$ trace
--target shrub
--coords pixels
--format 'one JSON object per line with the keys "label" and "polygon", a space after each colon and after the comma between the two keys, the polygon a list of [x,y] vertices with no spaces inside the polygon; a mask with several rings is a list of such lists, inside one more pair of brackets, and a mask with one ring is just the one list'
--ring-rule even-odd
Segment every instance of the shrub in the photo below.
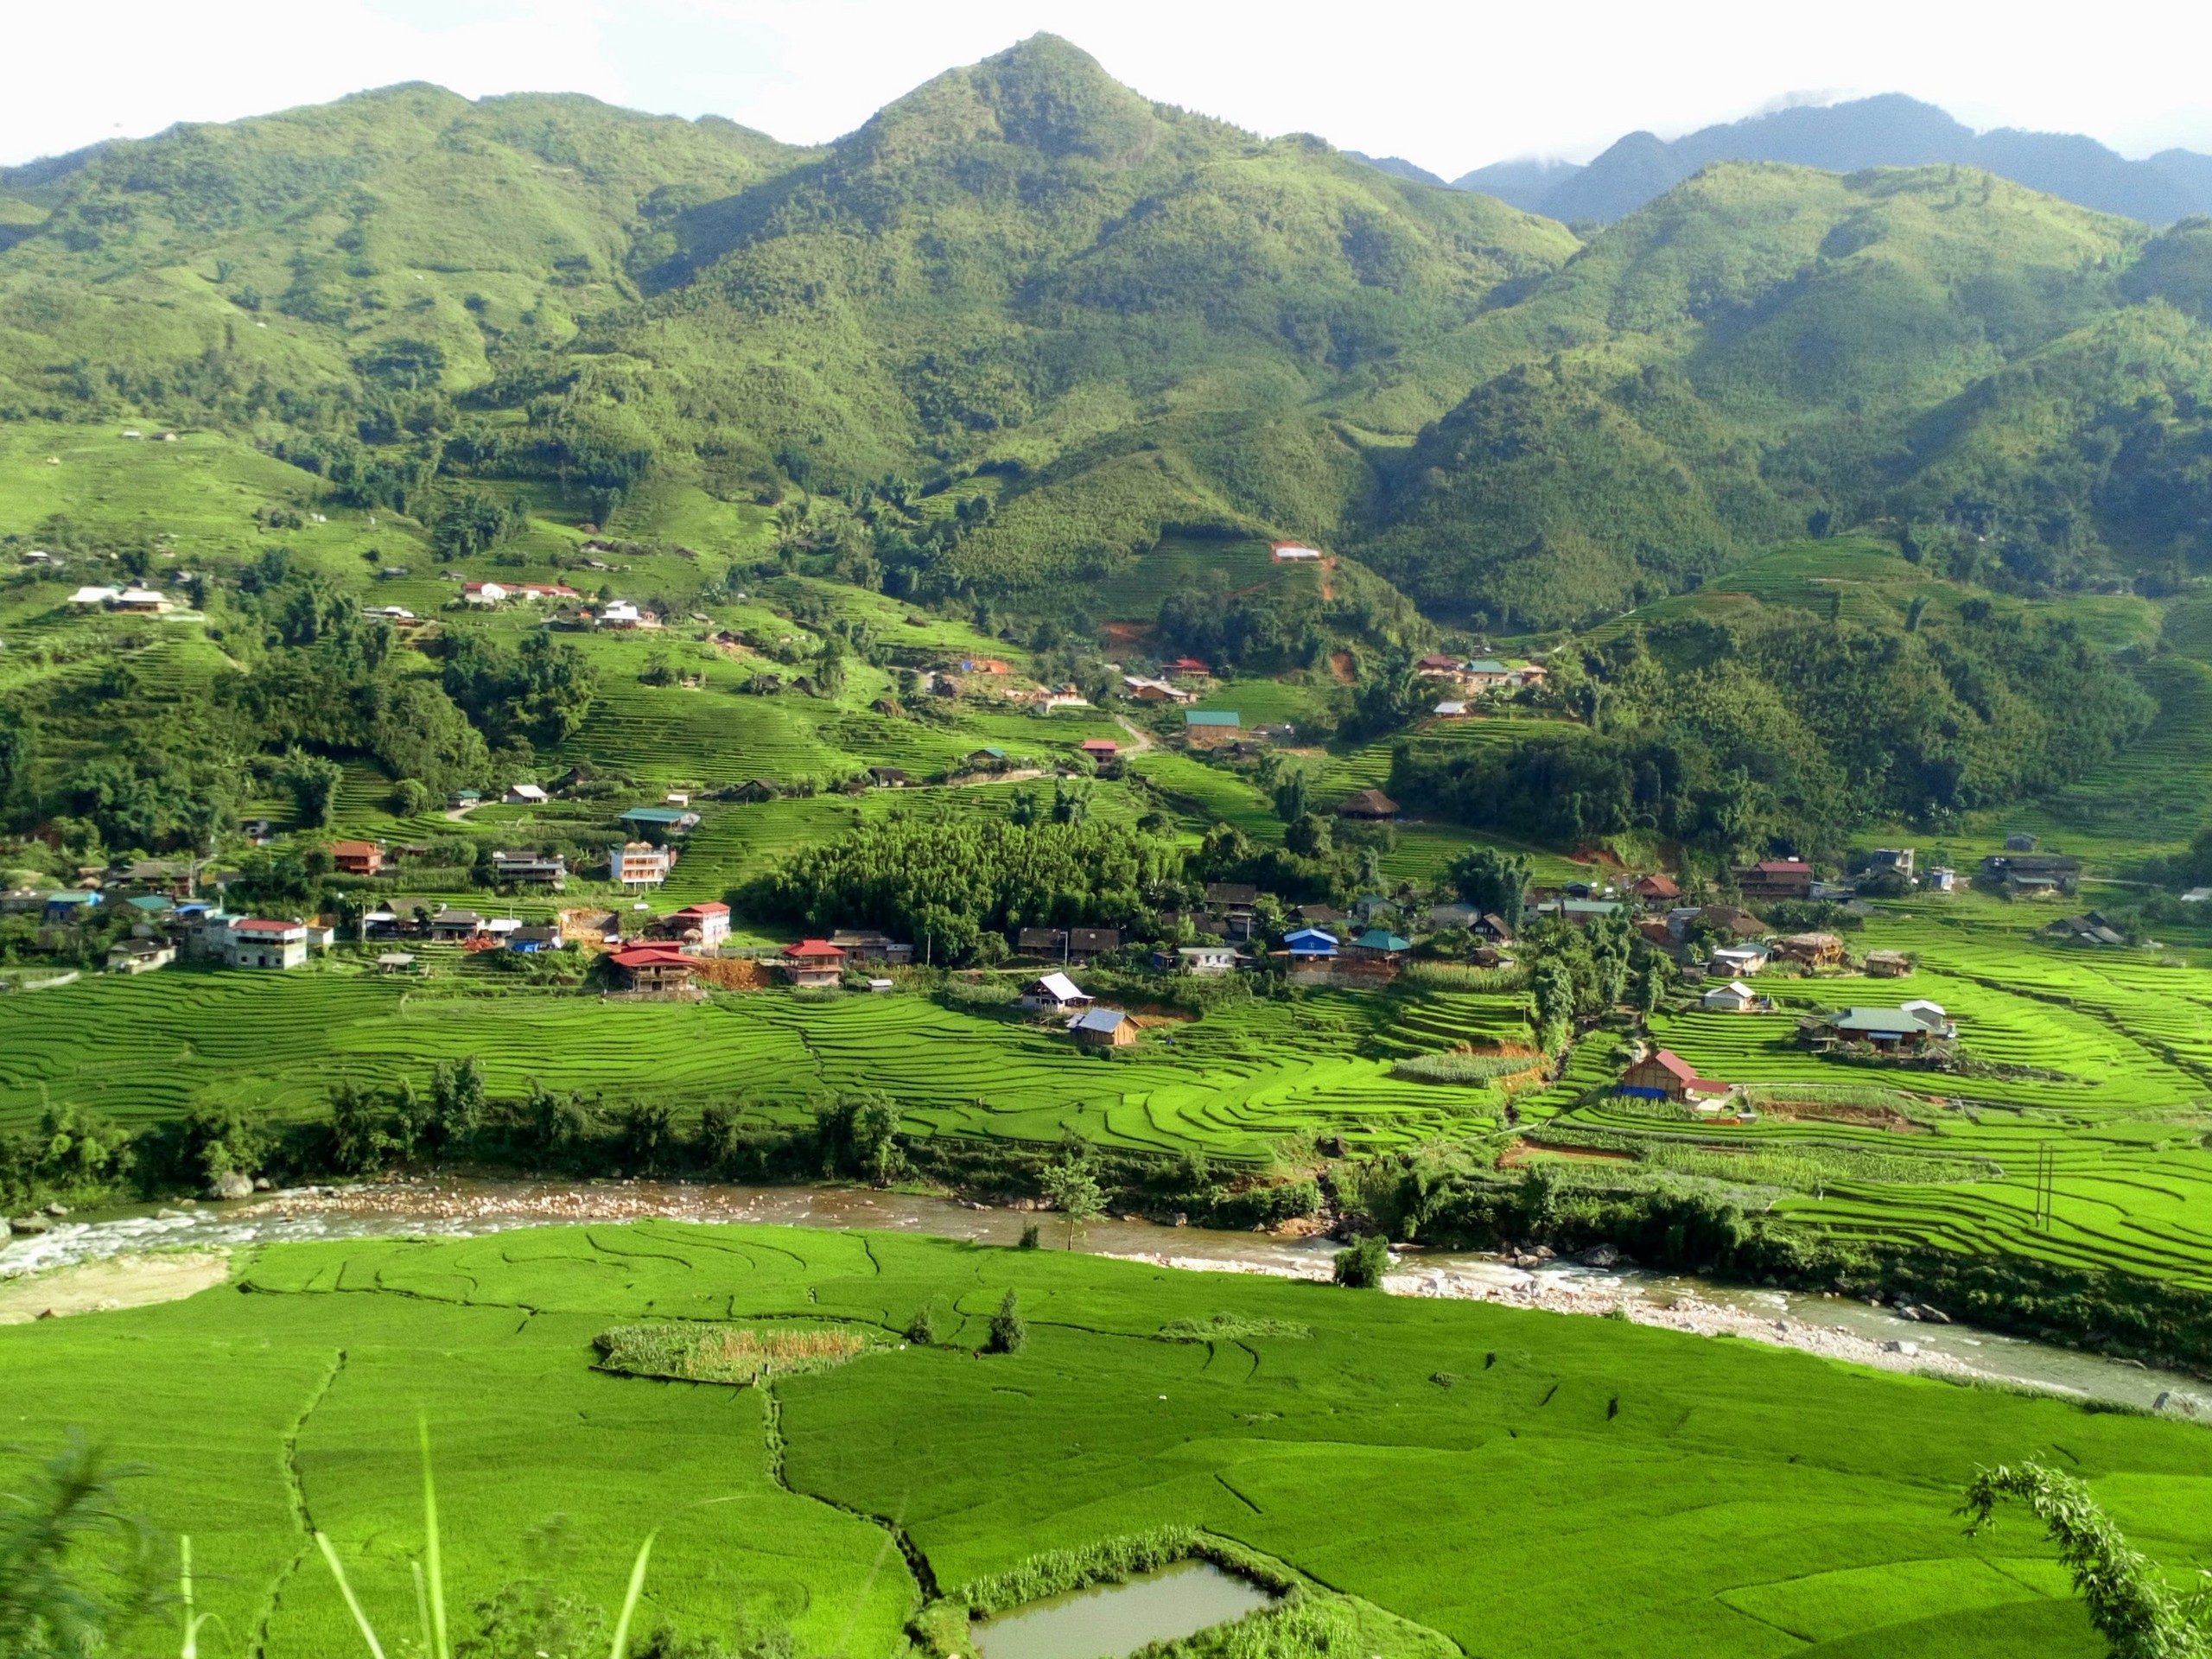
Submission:
{"label": "shrub", "polygon": [[1026,1250],[1033,1250],[1040,1248],[1040,1230],[1039,1224],[1033,1223],[1025,1224],[1020,1235],[1018,1248]]}
{"label": "shrub", "polygon": [[1391,1263],[1387,1243],[1381,1236],[1370,1234],[1360,1238],[1349,1248],[1338,1253],[1334,1259],[1334,1279],[1338,1285],[1352,1288],[1378,1288]]}
{"label": "shrub", "polygon": [[925,1304],[912,1318],[904,1333],[910,1342],[918,1345],[934,1345],[938,1340],[938,1329],[933,1306]]}
{"label": "shrub", "polygon": [[990,1320],[988,1351],[1010,1355],[1020,1351],[1026,1340],[1026,1324],[1019,1314],[1016,1294],[1010,1289],[1006,1294],[1000,1307]]}
{"label": "shrub", "polygon": [[1535,1056],[1445,1052],[1416,1056],[1395,1063],[1392,1071],[1393,1077],[1428,1083],[1479,1086],[1503,1076],[1529,1071],[1539,1063]]}

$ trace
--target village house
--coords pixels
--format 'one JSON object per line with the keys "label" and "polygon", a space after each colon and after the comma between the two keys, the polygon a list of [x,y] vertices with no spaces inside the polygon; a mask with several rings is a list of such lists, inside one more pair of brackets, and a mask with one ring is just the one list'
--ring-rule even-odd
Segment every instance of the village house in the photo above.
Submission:
{"label": "village house", "polygon": [[1124,675],[1122,678],[1123,695],[1134,702],[1185,703],[1197,701],[1196,694],[1179,688],[1165,681],[1147,677]]}
{"label": "village house", "polygon": [[416,959],[413,954],[405,952],[387,952],[378,955],[376,964],[378,973],[384,975],[394,975],[410,973],[413,971]]}
{"label": "village house", "polygon": [[637,945],[614,952],[607,959],[620,976],[625,988],[635,992],[657,993],[680,991],[690,988],[699,972],[699,963],[674,945],[661,944]]}
{"label": "village house", "polygon": [[1186,741],[1193,748],[1211,748],[1236,740],[1241,731],[1241,717],[1236,712],[1188,710],[1185,714]]}
{"label": "village house", "polygon": [[1465,690],[1478,693],[1491,691],[1509,686],[1513,673],[1503,662],[1494,658],[1482,658],[1467,662],[1459,671],[1459,683]]}
{"label": "village house", "polygon": [[650,937],[678,942],[686,948],[703,951],[718,948],[728,939],[731,927],[729,906],[721,901],[704,901],[690,905],[648,924]]}
{"label": "village house", "polygon": [[1467,717],[1471,713],[1470,706],[1463,701],[1447,700],[1437,702],[1432,712],[1437,718],[1453,719]]}
{"label": "village house", "polygon": [[2099,912],[2094,911],[2082,915],[2063,918],[2047,926],[2043,931],[2071,944],[2094,948],[2123,948],[2127,943],[2126,937]]}
{"label": "village house", "polygon": [[1767,965],[1770,958],[1768,950],[1761,945],[1751,944],[1716,948],[1711,954],[1710,963],[1712,970],[1746,978],[1758,976]]}
{"label": "village house", "polygon": [[1210,667],[1201,660],[1185,656],[1162,663],[1161,674],[1171,680],[1185,679],[1205,679],[1210,677]]}
{"label": "village house", "polygon": [[527,849],[501,849],[493,852],[493,879],[500,884],[543,885],[557,890],[565,887],[567,872],[564,855]]}
{"label": "village house", "polygon": [[1692,1065],[1668,1049],[1657,1048],[1633,1063],[1624,1073],[1616,1092],[1625,1096],[1683,1103],[1728,1095],[1731,1084],[1700,1077]]}
{"label": "village house", "polygon": [[87,889],[67,889],[46,894],[43,904],[44,920],[51,925],[70,925],[78,923],[103,903],[103,895],[97,891]]}
{"label": "village house", "polygon": [[120,613],[152,615],[165,614],[174,608],[172,602],[167,596],[158,591],[133,587],[126,588],[118,593],[112,602],[112,608]]}
{"label": "village house", "polygon": [[607,602],[597,613],[596,624],[600,628],[619,630],[633,630],[658,625],[658,618],[642,611],[634,602],[617,600]]}
{"label": "village house", "polygon": [[1304,927],[1287,934],[1284,938],[1284,948],[1293,969],[1329,966],[1334,963],[1339,951],[1339,939],[1330,932],[1319,927]]}
{"label": "village house", "polygon": [[1868,871],[1872,874],[1895,874],[1910,881],[1915,875],[1916,849],[1910,848],[1874,849],[1869,856]]}
{"label": "village house", "polygon": [[1271,560],[1279,563],[1306,563],[1321,562],[1324,556],[1319,550],[1302,543],[1289,542],[1275,542],[1271,544]]}
{"label": "village house", "polygon": [[566,948],[566,940],[558,926],[546,925],[518,926],[505,936],[505,947],[514,953],[529,955],[559,951]]}
{"label": "village house", "polygon": [[1673,879],[1662,872],[1639,877],[1630,887],[1631,896],[1647,909],[1675,905],[1681,896],[1681,888]]}
{"label": "village house", "polygon": [[1377,927],[1363,931],[1346,947],[1348,954],[1354,959],[1365,964],[1397,966],[1412,950],[1412,941],[1389,930]]}
{"label": "village house", "polygon": [[1700,1006],[1709,1012],[1745,1013],[1756,1011],[1763,1001],[1757,992],[1739,979],[1705,991],[1700,999]]}
{"label": "village house", "polygon": [[174,962],[177,955],[177,946],[165,939],[141,938],[135,938],[117,942],[108,950],[105,966],[110,972],[132,975],[157,969]]}
{"label": "village house", "polygon": [[550,797],[546,789],[534,783],[521,782],[510,785],[504,794],[504,804],[536,806],[547,804]]}
{"label": "village house", "polygon": [[1250,938],[1254,926],[1258,888],[1251,884],[1216,882],[1206,885],[1205,892],[1209,910],[1224,917],[1227,938],[1241,942]]}
{"label": "village house", "polygon": [[1736,886],[1745,899],[1753,903],[1797,900],[1809,899],[1814,882],[1813,868],[1803,860],[1765,860],[1734,872]]}
{"label": "village house", "polygon": [[105,607],[120,597],[121,589],[110,586],[88,585],[79,588],[70,597],[67,603],[82,607]]}
{"label": "village house", "polygon": [[469,581],[464,582],[461,593],[462,602],[469,605],[492,607],[500,604],[509,596],[509,590],[503,584],[487,581]]}
{"label": "village house", "polygon": [[1202,977],[1219,977],[1230,974],[1236,967],[1236,955],[1234,948],[1225,943],[1206,943],[1177,946],[1173,953],[1174,970],[1185,976]]}
{"label": "village house", "polygon": [[1866,952],[1863,963],[1864,972],[1870,976],[1883,977],[1908,977],[1913,971],[1913,963],[1906,952],[1892,950],[1876,950]]}
{"label": "village house", "polygon": [[1562,896],[1530,898],[1525,904],[1524,918],[1529,920],[1548,918],[1586,927],[1593,921],[1620,916],[1624,907],[1618,900]]}
{"label": "village house", "polygon": [[1458,677],[1463,664],[1459,658],[1449,655],[1432,653],[1420,658],[1415,664],[1416,671],[1423,675]]}
{"label": "village house", "polygon": [[788,976],[794,988],[835,987],[840,982],[846,955],[839,947],[823,939],[805,939],[785,947],[777,964]]}
{"label": "village house", "polygon": [[868,768],[865,775],[869,784],[877,788],[902,789],[907,786],[909,776],[906,771],[895,767],[877,766]]}
{"label": "village house", "polygon": [[1078,753],[1102,765],[1118,759],[1118,744],[1113,740],[1099,738],[1084,740],[1079,746]]}
{"label": "village house", "polygon": [[1018,929],[1015,943],[1017,955],[1058,959],[1065,956],[1069,942],[1066,931],[1057,928],[1033,926]]}
{"label": "village house", "polygon": [[1984,878],[2000,884],[2008,894],[2018,897],[2074,893],[2078,887],[2082,867],[2080,859],[2069,855],[2010,851],[1986,856],[1980,866]]}
{"label": "village house", "polygon": [[1132,1046],[1138,1042],[1138,1029],[1133,1019],[1122,1010],[1090,1007],[1071,1017],[1067,1027],[1078,1046],[1088,1047],[1116,1047]]}
{"label": "village house", "polygon": [[447,908],[440,911],[431,918],[429,928],[429,936],[434,941],[452,944],[465,944],[486,933],[488,930],[484,918],[474,910]]}
{"label": "village house", "polygon": [[1296,906],[1292,914],[1300,925],[1326,928],[1337,926],[1349,920],[1349,913],[1325,903],[1315,903]]}
{"label": "village house", "polygon": [[450,791],[448,799],[448,810],[456,810],[473,809],[481,804],[483,798],[482,791],[471,788],[466,788]]}
{"label": "village house", "polygon": [[241,918],[230,921],[225,957],[230,967],[288,969],[305,964],[308,955],[308,931],[304,923],[255,918]]}
{"label": "village house", "polygon": [[339,874],[354,876],[374,876],[382,873],[385,863],[385,855],[381,847],[372,842],[345,840],[333,842],[330,850],[335,869]]}
{"label": "village house", "polygon": [[1083,992],[1065,973],[1054,972],[1028,982],[1023,988],[1019,1001],[1020,1007],[1033,1011],[1058,1013],[1090,1007],[1095,999]]}
{"label": "village house", "polygon": [[672,849],[638,840],[610,847],[609,880],[630,888],[663,884],[674,866],[675,854]]}
{"label": "village house", "polygon": [[1956,1027],[1940,1005],[1923,1000],[1892,1007],[1852,1007],[1810,1022],[1816,1041],[1824,1039],[1840,1044],[1868,1046],[1879,1052],[1917,1053],[1956,1038]]}
{"label": "village house", "polygon": [[1843,966],[1848,962],[1844,941],[1836,934],[1822,931],[1811,931],[1785,936],[1774,942],[1773,953],[1776,957],[1796,962],[1814,969]]}
{"label": "village house", "polygon": [[1078,964],[1086,963],[1095,957],[1121,949],[1122,931],[1117,928],[1076,927],[1068,931],[1067,959]]}
{"label": "village house", "polygon": [[664,805],[634,807],[620,815],[618,822],[634,836],[649,841],[671,839],[687,835],[701,823],[700,815],[685,808]]}
{"label": "village house", "polygon": [[845,953],[849,959],[900,965],[911,963],[912,950],[911,944],[895,941],[884,932],[862,930],[838,930],[832,932],[830,942]]}
{"label": "village house", "polygon": [[1336,810],[1338,817],[1365,821],[1382,821],[1395,818],[1400,811],[1398,804],[1378,789],[1368,788],[1356,792],[1338,804]]}

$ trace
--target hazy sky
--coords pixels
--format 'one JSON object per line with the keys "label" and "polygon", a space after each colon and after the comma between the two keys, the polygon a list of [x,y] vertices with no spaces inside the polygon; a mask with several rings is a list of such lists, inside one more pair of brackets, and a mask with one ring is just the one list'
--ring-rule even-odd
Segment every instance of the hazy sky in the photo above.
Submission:
{"label": "hazy sky", "polygon": [[1404,156],[1447,177],[1494,160],[1535,153],[1585,159],[1623,132],[1643,126],[1668,135],[1746,114],[1791,96],[1823,99],[1897,90],[1942,105],[1970,124],[2085,131],[2133,156],[2176,143],[2212,152],[2212,3],[2125,0],[2061,9],[2040,0],[1858,0],[1850,5],[1737,0],[1583,0],[1574,4],[1404,0],[1395,5],[1200,0],[112,0],[61,6],[0,0],[0,45],[11,68],[0,104],[0,163],[62,152],[105,137],[147,135],[178,120],[226,120],[406,79],[434,80],[471,96],[518,90],[575,90],[652,111],[723,114],[793,143],[830,139],[921,80],[1043,29],[1068,36],[1140,92],[1269,134],[1310,130],[1345,148]]}

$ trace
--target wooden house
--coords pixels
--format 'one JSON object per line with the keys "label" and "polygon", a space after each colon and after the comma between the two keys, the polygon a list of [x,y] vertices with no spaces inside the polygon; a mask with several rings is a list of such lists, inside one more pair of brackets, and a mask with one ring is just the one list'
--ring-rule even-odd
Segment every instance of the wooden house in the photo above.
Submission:
{"label": "wooden house", "polygon": [[333,842],[330,849],[335,868],[339,874],[357,876],[376,876],[383,871],[385,861],[385,852],[376,842],[365,841],[343,840]]}
{"label": "wooden house", "polygon": [[1659,1047],[1629,1066],[1618,1087],[1618,1093],[1630,1097],[1682,1103],[1726,1096],[1732,1085],[1699,1077],[1694,1068],[1670,1051]]}
{"label": "wooden house", "polygon": [[1875,950],[1866,953],[1863,964],[1864,970],[1869,976],[1884,977],[1907,977],[1913,972],[1913,963],[1906,952],[1892,950]]}
{"label": "wooden house", "polygon": [[1338,804],[1336,810],[1338,817],[1367,821],[1382,821],[1395,817],[1400,810],[1398,804],[1378,789],[1370,788],[1357,791]]}
{"label": "wooden house", "polygon": [[1117,1047],[1133,1046],[1138,1041],[1139,1031],[1133,1019],[1122,1010],[1090,1007],[1071,1018],[1067,1027],[1077,1044],[1085,1047]]}

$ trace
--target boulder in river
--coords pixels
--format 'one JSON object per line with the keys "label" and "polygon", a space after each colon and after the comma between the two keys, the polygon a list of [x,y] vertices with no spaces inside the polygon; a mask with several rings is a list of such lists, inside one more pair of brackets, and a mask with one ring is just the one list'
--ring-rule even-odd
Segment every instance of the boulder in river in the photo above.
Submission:
{"label": "boulder in river", "polygon": [[1583,1265],[1600,1268],[1612,1268],[1622,1261],[1621,1252],[1610,1243],[1599,1244],[1581,1253],[1578,1259]]}
{"label": "boulder in river", "polygon": [[209,1197],[220,1200],[236,1200],[250,1197],[254,1190],[252,1179],[239,1172],[231,1169],[216,1177],[210,1185]]}
{"label": "boulder in river", "polygon": [[2208,1402],[2201,1396],[2183,1391],[2168,1390],[2158,1393],[2153,1402],[2154,1410],[2168,1412],[2195,1418],[2205,1414],[2208,1408]]}
{"label": "boulder in river", "polygon": [[1916,1357],[1920,1351],[1916,1342],[1891,1339],[1881,1343],[1881,1351],[1897,1354],[1906,1357]]}

